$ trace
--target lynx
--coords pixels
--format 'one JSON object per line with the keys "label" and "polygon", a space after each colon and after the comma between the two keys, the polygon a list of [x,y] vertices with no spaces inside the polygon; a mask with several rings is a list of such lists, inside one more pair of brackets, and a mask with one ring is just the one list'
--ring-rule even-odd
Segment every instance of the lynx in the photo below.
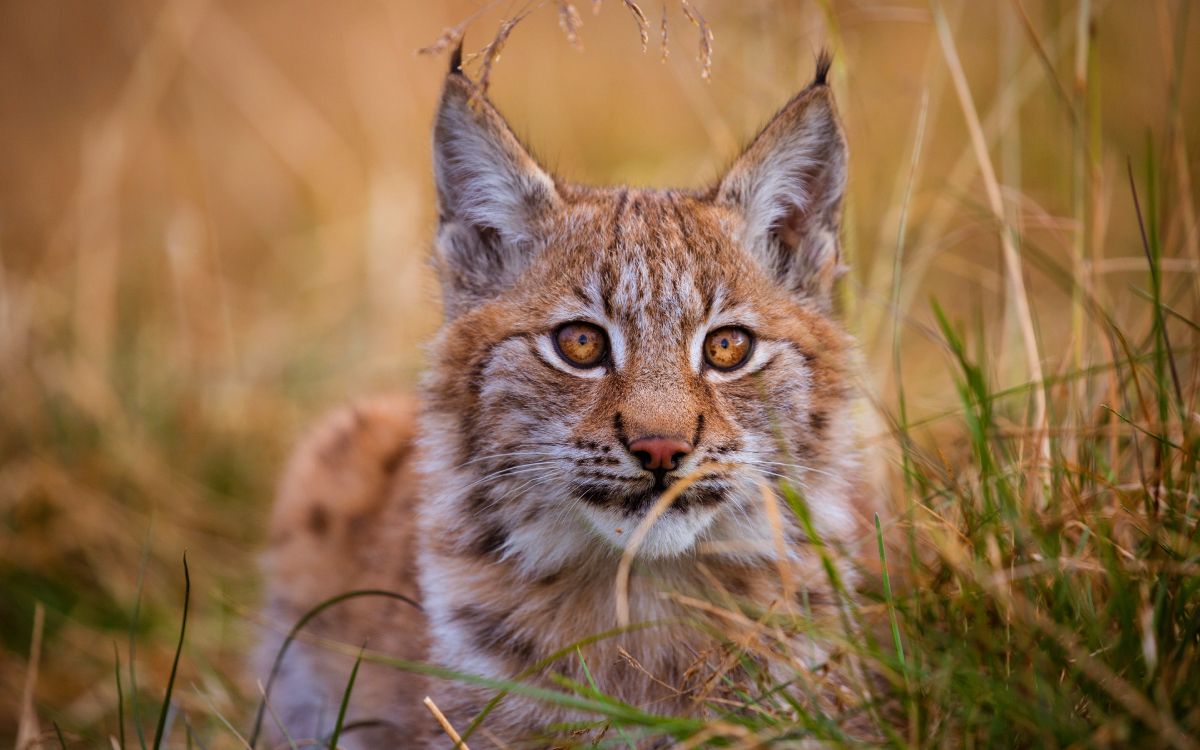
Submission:
{"label": "lynx", "polygon": [[[834,285],[841,272],[839,229],[848,153],[827,78],[829,59],[821,55],[814,80],[781,109],[713,187],[702,191],[588,187],[561,181],[539,166],[455,57],[445,84],[433,134],[439,214],[435,256],[445,314],[416,405],[400,398],[364,403],[330,417],[298,448],[283,478],[271,528],[266,616],[276,627],[262,645],[263,665],[271,663],[286,629],[314,604],[352,589],[380,589],[409,599],[361,596],[328,608],[289,650],[270,697],[269,730],[281,723],[295,739],[328,737],[358,648],[469,675],[557,689],[552,672],[656,714],[707,715],[741,683],[801,672],[822,686],[815,699],[839,706],[838,649],[814,634],[843,602],[821,560],[821,550],[843,550],[861,535],[867,492],[855,415],[854,344],[834,314]],[[367,661],[357,675],[342,743],[349,747],[448,747],[449,740],[421,703],[427,694],[461,733],[497,694],[496,685],[428,676]],[[492,707],[468,742],[477,747],[544,747],[591,741],[585,724],[596,716],[513,691]],[[783,478],[802,495],[805,514],[784,499]],[[622,559],[639,536],[625,588],[619,588]],[[812,627],[761,624],[787,613]],[[852,589],[856,569],[840,560],[835,569]],[[668,491],[670,506],[649,516]]]}

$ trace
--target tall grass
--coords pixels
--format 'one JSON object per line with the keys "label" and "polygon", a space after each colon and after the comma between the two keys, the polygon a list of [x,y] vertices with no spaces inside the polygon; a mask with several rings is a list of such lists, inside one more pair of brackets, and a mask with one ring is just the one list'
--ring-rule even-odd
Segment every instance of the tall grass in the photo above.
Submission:
{"label": "tall grass", "polygon": [[[593,181],[701,185],[810,71],[812,49],[835,46],[835,84],[852,147],[845,316],[863,343],[864,381],[881,425],[871,445],[891,461],[892,511],[865,542],[882,574],[828,632],[863,679],[846,707],[822,706],[811,674],[744,694],[741,710],[717,704],[700,720],[660,716],[559,677],[549,687],[446,674],[350,644],[328,644],[354,658],[471,681],[588,711],[608,747],[668,736],[684,747],[786,745],[804,737],[895,746],[1196,746],[1200,728],[1200,570],[1197,385],[1200,374],[1200,235],[1192,173],[1200,144],[1196,14],[1188,2],[958,3],[711,3],[629,4],[535,3],[518,25],[503,4],[348,6],[241,6],[174,0],[58,18],[48,5],[13,5],[0,10],[0,77],[16,94],[0,103],[0,329],[0,742],[33,734],[44,747],[244,747],[271,716],[241,664],[257,628],[255,556],[275,475],[292,439],[320,409],[367,390],[410,387],[435,316],[422,259],[432,218],[426,135],[444,61],[410,54],[470,17],[466,46],[489,65],[493,96],[559,172]],[[539,669],[580,657],[572,643]],[[319,740],[327,747],[356,728],[345,724]],[[803,499],[779,487],[803,519]],[[667,29],[665,47],[642,54]],[[177,562],[188,548],[190,580]]]}

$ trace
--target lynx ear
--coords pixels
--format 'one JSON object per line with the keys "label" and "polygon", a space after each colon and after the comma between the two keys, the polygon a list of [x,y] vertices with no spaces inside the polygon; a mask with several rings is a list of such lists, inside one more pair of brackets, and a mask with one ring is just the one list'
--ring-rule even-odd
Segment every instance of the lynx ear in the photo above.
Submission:
{"label": "lynx ear", "polygon": [[825,308],[832,304],[832,286],[841,273],[839,233],[842,200],[846,181],[847,149],[826,77],[830,59],[824,54],[818,60],[815,80],[780,110],[723,177],[716,190],[716,200],[737,209],[744,219],[738,239],[779,281]]}
{"label": "lynx ear", "polygon": [[456,51],[445,84],[434,130],[434,169],[439,202],[438,267],[447,311],[452,317],[465,307],[488,298],[512,282],[537,248],[539,220],[561,202],[552,178],[535,162],[510,129],[502,117],[460,69],[461,55]]}

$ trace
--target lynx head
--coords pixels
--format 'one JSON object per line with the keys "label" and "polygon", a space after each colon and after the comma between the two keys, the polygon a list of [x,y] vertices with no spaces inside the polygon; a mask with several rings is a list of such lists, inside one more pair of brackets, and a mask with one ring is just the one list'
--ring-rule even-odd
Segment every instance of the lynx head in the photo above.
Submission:
{"label": "lynx head", "polygon": [[853,466],[847,336],[831,317],[833,285],[841,270],[838,235],[848,156],[821,58],[815,80],[781,109],[714,187],[704,192],[585,187],[562,182],[540,167],[477,87],[454,66],[446,81],[433,139],[440,218],[436,259],[447,319],[432,349],[433,366],[427,382],[426,471],[447,535],[462,553],[508,558],[541,572],[580,554],[618,551],[665,488],[699,470],[706,471],[655,524],[640,553],[665,558],[693,553],[707,542],[763,541],[773,534],[763,511],[763,488],[784,475],[802,489],[824,533],[836,533],[848,523],[843,478]]}

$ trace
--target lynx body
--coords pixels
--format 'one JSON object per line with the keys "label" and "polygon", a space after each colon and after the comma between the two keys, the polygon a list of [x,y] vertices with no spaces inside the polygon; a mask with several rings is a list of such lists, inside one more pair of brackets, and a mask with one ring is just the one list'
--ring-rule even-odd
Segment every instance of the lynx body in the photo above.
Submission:
{"label": "lynx body", "polygon": [[[382,589],[410,596],[421,608],[390,598],[362,597],[332,607],[309,626],[310,639],[293,646],[271,695],[271,707],[294,739],[325,736],[330,730],[357,648],[475,675],[551,688],[550,671],[655,713],[702,715],[738,681],[804,672],[831,706],[840,700],[834,653],[817,633],[839,606],[811,532],[834,554],[861,534],[864,484],[855,425],[854,344],[832,315],[832,288],[841,270],[838,235],[847,156],[822,60],[815,80],[780,111],[713,189],[702,192],[581,187],[556,180],[536,163],[485,97],[454,65],[446,83],[433,139],[441,218],[435,257],[446,311],[416,409],[403,400],[369,402],[333,416],[298,449],[282,482],[272,527],[267,615],[282,632],[313,604],[352,589]],[[444,747],[449,742],[420,702],[429,694],[461,732],[496,693],[494,689],[365,663],[358,676],[348,720],[368,722],[341,740],[349,747]],[[568,742],[555,724],[586,721],[589,715],[512,693],[494,707],[470,740],[471,747],[541,747]],[[649,527],[636,552],[626,599],[633,629],[596,639],[618,628],[617,578],[623,551],[664,491],[687,477],[691,483]],[[812,523],[808,528],[781,497],[781,477],[802,493]],[[763,617],[790,614],[810,628],[759,627]],[[272,635],[261,647],[266,665],[281,639]],[[741,651],[762,668],[754,676],[737,662]],[[839,575],[852,587],[855,571],[843,564]]]}

